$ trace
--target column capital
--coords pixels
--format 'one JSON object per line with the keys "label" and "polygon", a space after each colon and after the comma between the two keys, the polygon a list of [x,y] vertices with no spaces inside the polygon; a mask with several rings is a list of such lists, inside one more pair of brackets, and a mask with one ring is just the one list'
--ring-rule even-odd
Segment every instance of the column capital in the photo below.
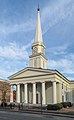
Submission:
{"label": "column capital", "polygon": [[20,85],[20,83],[15,84],[18,85]]}
{"label": "column capital", "polygon": [[31,82],[31,84],[37,84],[37,82]]}
{"label": "column capital", "polygon": [[41,81],[41,83],[46,83],[46,81]]}
{"label": "column capital", "polygon": [[29,83],[23,83],[24,85]]}
{"label": "column capital", "polygon": [[51,82],[56,82],[56,80],[52,80]]}
{"label": "column capital", "polygon": [[32,82],[32,84],[36,84],[36,82]]}
{"label": "column capital", "polygon": [[63,82],[59,82],[59,84],[63,84]]}

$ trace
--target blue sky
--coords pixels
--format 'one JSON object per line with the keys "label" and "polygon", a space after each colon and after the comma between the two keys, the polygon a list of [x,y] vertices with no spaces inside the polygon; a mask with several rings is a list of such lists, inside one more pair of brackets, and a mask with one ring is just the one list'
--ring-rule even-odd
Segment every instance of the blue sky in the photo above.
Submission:
{"label": "blue sky", "polygon": [[36,27],[37,15],[37,8],[39,3],[40,9],[41,22],[43,35],[43,40],[45,44],[46,48],[46,55],[48,59],[48,68],[51,69],[56,69],[66,76],[69,79],[74,80],[74,0],[28,0],[0,0],[0,78],[5,79],[12,74],[28,66],[29,66],[29,55],[31,55],[31,46],[34,40]]}

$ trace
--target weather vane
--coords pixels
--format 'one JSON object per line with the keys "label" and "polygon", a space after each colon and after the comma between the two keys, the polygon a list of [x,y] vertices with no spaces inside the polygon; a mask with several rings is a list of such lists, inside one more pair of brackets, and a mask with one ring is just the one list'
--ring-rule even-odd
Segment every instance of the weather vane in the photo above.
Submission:
{"label": "weather vane", "polygon": [[39,4],[38,5],[38,11],[40,11]]}

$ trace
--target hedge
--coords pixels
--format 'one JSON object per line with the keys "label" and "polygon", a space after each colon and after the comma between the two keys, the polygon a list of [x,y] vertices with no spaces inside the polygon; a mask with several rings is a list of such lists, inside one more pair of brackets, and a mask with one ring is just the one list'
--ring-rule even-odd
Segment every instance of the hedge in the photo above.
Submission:
{"label": "hedge", "polygon": [[48,104],[47,106],[47,110],[59,110],[63,108],[70,107],[72,106],[72,103],[70,102],[60,102],[62,103],[52,104]]}
{"label": "hedge", "polygon": [[63,108],[63,105],[60,103],[56,103],[58,104],[48,104],[47,106],[47,110],[59,110]]}
{"label": "hedge", "polygon": [[64,108],[69,107],[73,106],[72,105],[72,103],[70,102],[61,102],[61,104],[62,104]]}

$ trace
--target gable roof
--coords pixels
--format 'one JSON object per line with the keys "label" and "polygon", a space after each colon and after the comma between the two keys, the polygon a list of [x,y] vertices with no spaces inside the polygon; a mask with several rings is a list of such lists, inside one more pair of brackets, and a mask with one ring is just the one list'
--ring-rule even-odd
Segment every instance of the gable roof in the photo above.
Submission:
{"label": "gable roof", "polygon": [[8,77],[10,80],[22,78],[29,77],[37,76],[42,75],[50,75],[54,74],[58,75],[58,76],[66,81],[66,82],[70,82],[65,76],[58,71],[57,70],[47,69],[35,68],[31,67],[27,67],[23,69]]}
{"label": "gable roof", "polygon": [[7,78],[12,79],[13,79],[18,77],[19,79],[20,75],[25,75],[22,77],[27,77],[32,76],[41,75],[45,73],[46,75],[46,73],[50,74],[54,73],[53,70],[44,69],[38,68],[29,67],[25,68],[19,71],[12,75]]}

